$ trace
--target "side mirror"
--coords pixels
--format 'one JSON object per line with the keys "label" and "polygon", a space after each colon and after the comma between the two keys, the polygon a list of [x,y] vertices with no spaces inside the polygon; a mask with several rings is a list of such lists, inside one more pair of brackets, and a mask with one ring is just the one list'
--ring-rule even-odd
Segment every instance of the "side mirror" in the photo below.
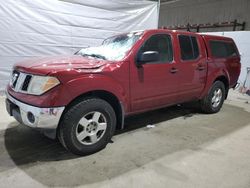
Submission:
{"label": "side mirror", "polygon": [[143,64],[147,63],[148,62],[154,62],[159,61],[160,57],[159,56],[159,52],[155,51],[145,51],[147,52],[142,52],[144,53],[140,54],[137,60],[137,65],[140,66]]}

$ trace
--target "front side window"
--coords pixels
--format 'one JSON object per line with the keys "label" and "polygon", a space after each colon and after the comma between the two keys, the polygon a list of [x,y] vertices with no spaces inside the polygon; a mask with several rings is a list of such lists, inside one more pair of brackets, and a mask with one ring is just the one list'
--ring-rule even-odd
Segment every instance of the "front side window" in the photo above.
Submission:
{"label": "front side window", "polygon": [[138,56],[143,53],[149,51],[155,51],[159,53],[159,59],[158,63],[160,62],[164,63],[165,62],[171,62],[173,59],[173,55],[172,44],[170,35],[164,34],[157,34],[152,36],[144,43],[139,51]]}
{"label": "front side window", "polygon": [[226,58],[230,57],[237,56],[237,51],[234,44],[232,42],[216,41],[210,41],[210,45],[212,56],[216,58]]}
{"label": "front side window", "polygon": [[198,58],[199,56],[199,49],[196,37],[192,36],[183,35],[179,35],[178,38],[179,38],[179,42],[181,51],[181,59],[184,60],[193,60]]}

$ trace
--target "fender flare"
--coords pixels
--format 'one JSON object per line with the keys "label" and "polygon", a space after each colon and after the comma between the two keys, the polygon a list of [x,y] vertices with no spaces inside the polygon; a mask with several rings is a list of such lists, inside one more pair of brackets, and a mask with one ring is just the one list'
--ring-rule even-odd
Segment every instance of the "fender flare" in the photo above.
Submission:
{"label": "fender flare", "polygon": [[225,86],[227,91],[226,96],[227,96],[228,91],[230,87],[230,78],[228,72],[224,69],[222,69],[216,72],[213,72],[213,74],[207,76],[209,77],[213,77],[213,79],[209,78],[211,79],[208,78],[203,91],[199,98],[200,99],[201,99],[206,96],[213,84],[216,80],[221,80],[221,77],[223,77],[227,80],[228,84],[228,86]]}

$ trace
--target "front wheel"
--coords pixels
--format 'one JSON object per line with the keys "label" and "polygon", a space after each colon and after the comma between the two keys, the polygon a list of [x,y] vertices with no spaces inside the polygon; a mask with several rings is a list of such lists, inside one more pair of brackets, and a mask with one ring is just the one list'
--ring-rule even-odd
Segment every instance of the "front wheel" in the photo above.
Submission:
{"label": "front wheel", "polygon": [[210,90],[209,91],[208,95],[201,100],[201,110],[206,113],[214,113],[218,112],[221,108],[224,102],[225,96],[225,87],[224,83],[220,81],[215,81],[217,82],[214,82]]}
{"label": "front wheel", "polygon": [[90,98],[82,101],[70,108],[64,115],[62,120],[60,124],[59,135],[59,139],[63,146],[70,151],[75,154],[81,155],[85,155],[93,153],[98,151],[102,149],[107,145],[111,138],[114,132],[116,123],[116,118],[115,113],[113,109],[110,104],[103,100],[98,98]]}

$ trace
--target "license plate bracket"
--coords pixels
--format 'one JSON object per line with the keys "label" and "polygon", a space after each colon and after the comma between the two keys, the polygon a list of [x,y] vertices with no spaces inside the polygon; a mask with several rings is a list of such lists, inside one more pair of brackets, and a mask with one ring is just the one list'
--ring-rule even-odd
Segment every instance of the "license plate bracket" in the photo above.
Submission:
{"label": "license plate bracket", "polygon": [[12,102],[8,99],[5,100],[6,108],[6,109],[10,116],[13,116],[13,111],[14,109],[18,109],[19,112],[19,107]]}
{"label": "license plate bracket", "polygon": [[11,103],[7,98],[5,101],[6,107],[6,109],[10,116],[11,115],[12,116],[13,115],[12,112]]}

